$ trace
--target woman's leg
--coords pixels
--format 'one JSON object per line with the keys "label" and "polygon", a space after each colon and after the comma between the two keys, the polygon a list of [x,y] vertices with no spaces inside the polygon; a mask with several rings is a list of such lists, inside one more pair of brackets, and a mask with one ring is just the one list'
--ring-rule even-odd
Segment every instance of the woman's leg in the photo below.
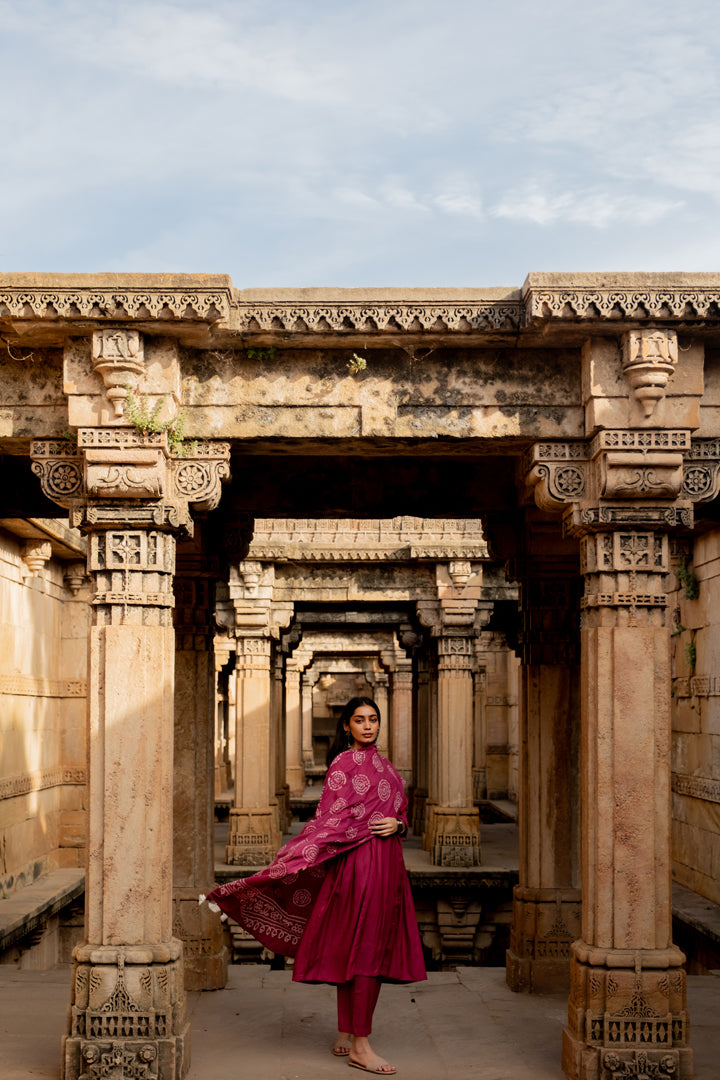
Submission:
{"label": "woman's leg", "polygon": [[332,1050],[336,1056],[348,1056],[352,1042],[352,1011],[353,981],[337,985],[338,1034]]}
{"label": "woman's leg", "polygon": [[372,1029],[372,1018],[381,987],[381,979],[374,977],[356,975],[352,987],[352,1025],[349,1030],[356,1036],[368,1037]]}
{"label": "woman's leg", "polygon": [[389,1075],[395,1073],[397,1069],[375,1054],[367,1040],[371,1032],[373,1015],[381,987],[381,978],[355,975],[352,996],[352,1024],[351,1029],[353,1036],[350,1060],[373,1071]]}

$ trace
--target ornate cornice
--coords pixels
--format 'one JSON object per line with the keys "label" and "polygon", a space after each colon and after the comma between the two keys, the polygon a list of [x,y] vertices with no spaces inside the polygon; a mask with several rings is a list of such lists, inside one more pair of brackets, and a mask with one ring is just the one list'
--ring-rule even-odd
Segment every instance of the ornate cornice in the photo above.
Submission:
{"label": "ornate cornice", "polygon": [[102,274],[0,274],[0,319],[27,322],[73,322],[111,324],[176,322],[218,324],[230,335],[281,335],[286,340],[295,337],[332,335],[429,336],[511,333],[549,321],[573,324],[579,322],[689,323],[720,321],[720,276],[712,274],[529,274],[521,290],[511,288],[441,289],[235,289],[228,275]]}
{"label": "ornate cornice", "polygon": [[222,275],[195,276],[189,275],[149,275],[1,274],[0,279],[0,318],[19,320],[96,319],[100,321],[135,321],[176,320],[214,322],[227,319],[231,304],[232,287],[229,277]]}
{"label": "ornate cornice", "polygon": [[333,299],[333,291],[327,289],[327,295],[305,303],[297,299],[270,296],[266,299],[248,300],[237,293],[232,319],[232,328],[242,333],[280,330],[288,334],[360,332],[366,333],[451,332],[468,332],[481,330],[511,330],[519,328],[523,321],[523,305],[519,298],[485,299],[441,300],[409,299],[394,302],[389,298],[370,302],[361,292],[357,299],[349,295],[339,300]]}
{"label": "ornate cornice", "polygon": [[534,274],[528,276],[522,290],[525,323],[541,320],[575,321],[579,319],[594,321],[626,319],[693,322],[710,319],[720,320],[720,276],[713,274]]}

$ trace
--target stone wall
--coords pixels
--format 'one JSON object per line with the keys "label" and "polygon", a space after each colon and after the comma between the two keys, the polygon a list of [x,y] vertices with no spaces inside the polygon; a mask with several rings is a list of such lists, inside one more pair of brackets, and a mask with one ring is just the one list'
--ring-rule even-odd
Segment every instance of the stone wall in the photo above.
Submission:
{"label": "stone wall", "polygon": [[0,772],[0,894],[9,895],[51,870],[83,866],[86,831],[85,708],[86,643],[89,614],[86,592],[81,586],[74,597],[64,577],[65,565],[52,557],[34,572],[23,558],[27,542],[0,528],[0,745],[2,749]]}
{"label": "stone wall", "polygon": [[720,528],[696,538],[692,545],[678,546],[675,559],[675,591],[670,595],[673,615],[673,704],[672,715],[673,737],[672,779],[673,823],[673,873],[677,881],[714,902],[720,903],[720,674]]}

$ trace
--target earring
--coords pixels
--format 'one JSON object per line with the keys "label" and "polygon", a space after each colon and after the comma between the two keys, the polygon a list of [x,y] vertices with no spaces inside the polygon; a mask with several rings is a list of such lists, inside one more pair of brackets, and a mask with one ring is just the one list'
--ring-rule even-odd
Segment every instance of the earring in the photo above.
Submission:
{"label": "earring", "polygon": [[354,742],[354,740],[349,730],[346,730],[346,749],[351,748]]}

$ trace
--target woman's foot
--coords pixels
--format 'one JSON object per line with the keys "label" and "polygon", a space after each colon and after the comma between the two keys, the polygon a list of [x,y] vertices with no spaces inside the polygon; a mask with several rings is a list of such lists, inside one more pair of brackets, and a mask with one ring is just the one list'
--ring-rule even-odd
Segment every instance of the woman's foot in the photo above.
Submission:
{"label": "woman's foot", "polygon": [[332,1052],[335,1056],[346,1057],[349,1055],[352,1044],[352,1035],[349,1033],[339,1031],[334,1045],[332,1048]]}
{"label": "woman's foot", "polygon": [[392,1065],[374,1053],[366,1037],[353,1037],[352,1046],[349,1058],[349,1064],[373,1073],[384,1075],[391,1075],[396,1073],[396,1067]]}

